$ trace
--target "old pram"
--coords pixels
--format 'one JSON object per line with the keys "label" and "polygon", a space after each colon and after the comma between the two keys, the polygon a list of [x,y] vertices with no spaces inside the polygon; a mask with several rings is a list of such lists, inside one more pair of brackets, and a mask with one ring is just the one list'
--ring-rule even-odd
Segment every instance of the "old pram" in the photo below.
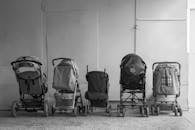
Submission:
{"label": "old pram", "polygon": [[92,113],[93,112],[93,108],[105,108],[106,110],[106,114],[107,112],[110,117],[111,113],[111,104],[110,106],[108,98],[109,86],[109,78],[108,73],[107,75],[105,68],[104,71],[88,71],[88,67],[87,65],[87,70],[86,79],[88,83],[88,89],[86,93],[85,92],[85,97],[89,102],[87,106],[86,105],[85,109],[86,107],[85,112],[89,113],[89,111],[90,109]]}
{"label": "old pram", "polygon": [[149,108],[146,102],[145,81],[146,68],[147,68],[145,63],[142,59],[142,58],[135,54],[129,54],[122,58],[122,59],[120,67],[121,71],[120,76],[120,103],[117,107],[117,110],[119,114],[119,116],[125,116],[125,109],[131,107],[139,106],[141,116],[149,116]]}
{"label": "old pram", "polygon": [[152,68],[153,70],[153,89],[154,103],[151,107],[151,113],[154,115],[158,115],[160,112],[160,106],[164,106],[169,108],[174,112],[175,116],[179,115],[182,116],[182,110],[177,100],[177,99],[180,95],[180,71],[181,67],[180,63],[176,62],[158,62],[154,63]]}
{"label": "old pram", "polygon": [[13,101],[11,111],[12,116],[16,117],[16,112],[24,110],[30,112],[35,112],[39,110],[45,111],[44,112],[45,116],[48,116],[48,103],[45,99],[45,94],[47,91],[46,79],[46,75],[42,73],[41,68],[42,63],[37,59],[39,58],[28,56],[22,56],[24,57],[20,57],[11,63],[13,69],[15,73],[17,81],[19,85],[19,89],[20,99],[19,101]]}
{"label": "old pram", "polygon": [[[79,87],[78,78],[79,77],[77,65],[76,64],[72,59],[68,58],[57,58],[52,60],[52,65],[53,63],[54,68],[53,85],[52,86],[56,91],[54,95],[55,99],[55,103],[52,107],[52,114],[54,114],[56,110],[61,111],[72,111],[76,117],[80,112],[84,112],[83,102],[82,100],[81,91]],[[57,63],[58,61],[58,65]]]}

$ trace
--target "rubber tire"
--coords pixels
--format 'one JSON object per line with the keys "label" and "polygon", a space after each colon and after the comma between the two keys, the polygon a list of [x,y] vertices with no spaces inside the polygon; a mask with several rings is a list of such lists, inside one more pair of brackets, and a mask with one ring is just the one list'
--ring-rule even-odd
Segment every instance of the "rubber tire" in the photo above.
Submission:
{"label": "rubber tire", "polygon": [[145,114],[144,115],[145,111],[144,113],[144,107],[142,106],[140,106],[140,113],[143,117]]}
{"label": "rubber tire", "polygon": [[183,112],[181,108],[178,108],[179,115],[182,116],[183,114]]}
{"label": "rubber tire", "polygon": [[125,112],[123,107],[120,106],[119,109],[119,115],[120,117],[124,117],[125,116]]}
{"label": "rubber tire", "polygon": [[18,111],[16,110],[18,106],[17,107],[18,101],[13,101],[12,103],[11,110],[11,114],[14,118],[15,117],[17,116],[16,112]]}
{"label": "rubber tire", "polygon": [[79,114],[79,106],[75,105],[74,109],[73,110],[74,116],[78,116]]}
{"label": "rubber tire", "polygon": [[178,116],[178,109],[175,105],[174,112],[175,116]]}
{"label": "rubber tire", "polygon": [[144,107],[144,113],[146,117],[149,117],[149,107]]}
{"label": "rubber tire", "polygon": [[155,107],[153,106],[151,106],[151,115],[155,115]]}
{"label": "rubber tire", "polygon": [[156,106],[156,115],[158,116],[160,113],[160,107],[158,106]]}
{"label": "rubber tire", "polygon": [[51,112],[52,116],[53,116],[56,110],[55,109],[54,105],[52,105]]}
{"label": "rubber tire", "polygon": [[44,104],[44,116],[47,117],[49,116],[49,105],[47,101],[45,101]]}

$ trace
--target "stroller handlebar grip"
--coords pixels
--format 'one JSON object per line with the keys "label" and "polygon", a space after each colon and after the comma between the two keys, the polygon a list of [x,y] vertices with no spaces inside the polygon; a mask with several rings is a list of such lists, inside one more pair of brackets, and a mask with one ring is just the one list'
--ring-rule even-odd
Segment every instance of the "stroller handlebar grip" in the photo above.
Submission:
{"label": "stroller handlebar grip", "polygon": [[60,57],[61,58],[56,58],[52,60],[52,65],[54,66],[55,65],[55,61],[64,60],[68,60],[66,59],[71,60],[70,58],[66,58]]}
{"label": "stroller handlebar grip", "polygon": [[154,64],[153,62],[152,69],[153,70],[154,70],[156,65],[163,64],[173,64],[178,66],[180,72],[181,66],[182,65],[178,62],[155,62]]}
{"label": "stroller handlebar grip", "polygon": [[20,60],[11,62],[11,64],[12,66],[17,63],[25,61],[27,61],[35,63],[39,65],[42,65],[42,63],[37,61],[24,59],[25,60]]}

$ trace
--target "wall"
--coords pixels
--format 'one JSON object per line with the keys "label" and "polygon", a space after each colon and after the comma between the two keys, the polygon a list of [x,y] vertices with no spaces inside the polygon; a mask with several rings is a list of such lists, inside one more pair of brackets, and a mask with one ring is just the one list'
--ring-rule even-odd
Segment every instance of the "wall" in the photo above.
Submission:
{"label": "wall", "polygon": [[195,40],[194,36],[195,34],[195,1],[191,0],[188,0],[188,46],[189,62],[189,106],[191,107],[195,107],[194,97],[195,87],[194,89],[195,84],[194,81],[194,77],[195,67],[194,69],[195,63],[194,61],[195,57],[195,43],[194,45]]}
{"label": "wall", "polygon": [[42,45],[43,39],[42,35],[41,16],[41,9],[40,11],[41,4],[41,0],[35,0],[37,1],[29,0],[22,0],[18,1],[8,0],[1,0],[0,3],[0,96],[0,109],[7,109],[10,105],[12,100],[18,99],[19,93],[18,85],[16,81],[14,73],[10,65],[10,62],[16,58],[16,57],[26,55],[32,55],[40,57],[42,57]]}
{"label": "wall", "polygon": [[53,68],[51,64],[51,60],[56,57],[71,57],[75,59],[80,69],[80,82],[83,90],[87,88],[87,83],[85,79],[86,69],[86,65],[89,65],[91,71],[95,69],[101,70],[106,69],[110,76],[110,91],[109,96],[111,100],[119,100],[119,76],[120,69],[119,67],[121,59],[125,54],[133,52],[134,44],[134,40],[137,40],[137,52],[146,62],[148,66],[147,75],[147,97],[150,98],[152,93],[152,73],[151,66],[153,62],[161,60],[175,60],[181,62],[182,66],[182,94],[180,100],[182,107],[187,108],[187,102],[188,72],[186,48],[186,12],[186,2],[182,0],[153,0],[137,0],[137,16],[136,18],[138,27],[137,30],[137,38],[134,39],[135,5],[134,0],[47,0],[43,0],[46,6],[44,14],[41,11],[41,0],[34,1],[30,0],[10,1],[12,0],[0,0],[0,43],[1,47],[0,56],[0,95],[0,108],[8,108],[11,101],[18,97],[18,87],[12,70],[9,64],[16,57],[22,55],[33,55],[44,58],[43,60],[47,61],[49,78],[48,82],[51,90]]}

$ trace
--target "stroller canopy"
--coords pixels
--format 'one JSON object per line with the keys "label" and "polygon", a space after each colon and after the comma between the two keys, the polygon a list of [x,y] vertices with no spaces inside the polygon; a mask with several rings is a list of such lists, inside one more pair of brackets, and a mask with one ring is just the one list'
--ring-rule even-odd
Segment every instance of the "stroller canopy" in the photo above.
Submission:
{"label": "stroller canopy", "polygon": [[143,75],[145,75],[146,69],[146,65],[144,61],[143,61],[141,57],[135,54],[129,54],[122,58],[122,59],[120,67],[121,69],[121,73],[120,84],[125,85],[129,87],[131,86],[132,90],[134,87],[134,89],[139,88],[139,83],[142,77],[143,78],[142,74]]}
{"label": "stroller canopy", "polygon": [[16,75],[17,80],[19,84],[21,94],[29,94],[33,96],[38,95],[43,95],[45,92],[46,94],[46,79],[45,75],[43,75],[41,71],[41,66],[39,65],[42,65],[40,61],[37,57],[28,56],[18,57],[15,61],[14,60],[11,64]]}
{"label": "stroller canopy", "polygon": [[86,94],[86,98],[89,99],[94,100],[101,99],[99,100],[103,99],[102,100],[108,99],[108,82],[109,78],[107,73],[106,72],[98,71],[92,71],[87,73],[86,78],[88,82],[88,92]]}
{"label": "stroller canopy", "polygon": [[54,67],[54,71],[53,84],[53,88],[56,89],[61,90],[74,91],[75,86],[79,76],[78,68],[76,64],[73,60],[68,58],[64,58],[61,62]]}
{"label": "stroller canopy", "polygon": [[121,66],[120,64],[121,69],[122,69],[128,68],[127,72],[128,70],[128,72],[133,74],[138,75],[142,73],[144,73],[145,69],[146,69],[146,65],[144,61],[143,61],[141,57],[135,54],[129,54],[124,57],[123,58],[121,62]]}

